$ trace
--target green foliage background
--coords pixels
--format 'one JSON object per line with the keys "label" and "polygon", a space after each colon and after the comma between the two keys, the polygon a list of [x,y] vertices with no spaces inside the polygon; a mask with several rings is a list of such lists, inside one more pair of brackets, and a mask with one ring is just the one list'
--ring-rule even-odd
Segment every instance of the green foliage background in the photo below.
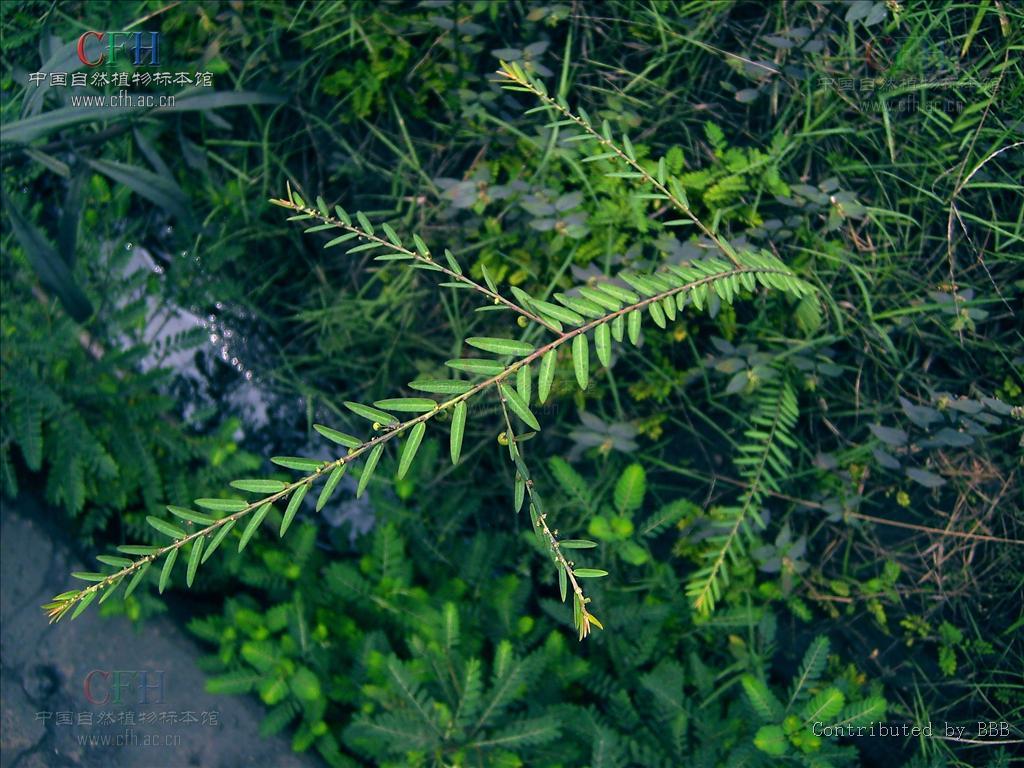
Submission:
{"label": "green foliage background", "polygon": [[[316,750],[330,765],[616,765],[895,764],[893,739],[818,739],[809,722],[1022,722],[1022,469],[1024,222],[1020,8],[1008,3],[728,3],[318,2],[21,2],[2,5],[3,231],[3,484],[8,495],[39,487],[93,544],[157,540],[144,518],[251,474],[293,479],[259,457],[276,453],[328,456],[311,424],[352,424],[343,403],[393,397],[408,380],[441,376],[467,336],[515,336],[520,328],[503,312],[478,312],[464,292],[438,292],[427,274],[324,247],[330,233],[303,234],[267,202],[289,187],[451,249],[474,279],[546,296],[600,276],[699,258],[704,244],[602,161],[587,163],[580,147],[491,81],[500,60],[516,62],[622,135],[653,174],[660,157],[703,221],[738,245],[769,249],[819,289],[818,298],[794,300],[771,293],[646,329],[640,348],[619,347],[581,393],[568,358],[560,358],[541,433],[528,443],[535,480],[562,535],[598,541],[580,560],[610,573],[588,585],[605,628],[578,645],[545,553],[511,504],[514,475],[495,439],[504,428],[498,406],[471,409],[460,466],[429,431],[409,474],[391,483],[398,457],[386,453],[368,490],[374,530],[362,536],[330,521],[355,505],[354,486],[343,483],[323,515],[309,499],[287,537],[257,536],[243,552],[212,559],[195,585],[192,629],[207,645],[210,690],[258,695],[267,708],[264,732],[289,732],[296,750]],[[86,29],[120,29],[151,15],[140,27],[162,32],[169,71],[212,71],[223,109],[179,95],[180,109],[81,122],[63,89],[29,86],[29,72],[64,69],[69,45]],[[261,431],[239,419],[225,400],[195,410],[189,389],[146,339],[155,303],[214,313],[221,304],[244,312],[266,392],[299,405]],[[755,499],[761,517],[710,617],[694,609],[686,584],[721,550],[717,532],[749,485],[742,457],[770,452],[757,427],[777,415],[783,391],[797,403],[774,484]],[[1009,765],[1011,750],[905,738],[897,760],[905,765]],[[163,605],[145,587],[101,608],[143,617]],[[133,246],[154,253],[161,272],[121,279]],[[174,349],[203,350],[204,332],[173,340]]]}

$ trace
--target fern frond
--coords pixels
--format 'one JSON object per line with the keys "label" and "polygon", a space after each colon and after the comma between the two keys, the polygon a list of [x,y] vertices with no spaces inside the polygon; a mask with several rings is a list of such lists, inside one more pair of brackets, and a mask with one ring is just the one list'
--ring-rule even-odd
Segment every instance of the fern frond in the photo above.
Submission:
{"label": "fern frond", "polygon": [[454,719],[456,729],[465,729],[479,713],[482,701],[483,685],[480,660],[474,657],[469,659],[466,663],[462,681],[462,689],[457,710]]}
{"label": "fern frond", "polygon": [[470,742],[467,746],[472,748],[487,749],[499,748],[506,749],[514,749],[545,744],[555,740],[560,734],[560,726],[557,720],[549,717],[537,717],[523,720],[518,720],[485,738],[481,738]]}
{"label": "fern frond", "polygon": [[830,647],[830,643],[828,637],[823,635],[817,637],[813,640],[805,653],[799,672],[793,683],[793,689],[786,707],[788,711],[794,704],[808,688],[813,687],[820,678],[824,671]]}
{"label": "fern frond", "polygon": [[838,719],[830,724],[838,727],[853,728],[870,725],[870,724],[884,719],[886,715],[887,703],[885,699],[880,696],[874,696],[847,706],[840,714]]}
{"label": "fern frond", "polygon": [[720,509],[724,533],[709,538],[705,557],[707,564],[692,575],[687,586],[687,593],[697,611],[705,615],[711,614],[729,580],[729,564],[738,562],[746,551],[745,540],[749,534],[749,523],[751,519],[761,522],[760,511],[766,491],[779,491],[779,480],[786,476],[792,466],[788,454],[778,446],[796,447],[790,434],[796,425],[799,411],[795,391],[786,379],[781,384],[769,383],[764,385],[745,435],[749,441],[738,448],[739,455],[734,461],[746,483],[739,505]]}
{"label": "fern frond", "polygon": [[766,684],[752,675],[747,674],[741,678],[741,683],[751,705],[763,722],[774,723],[780,720],[784,711],[781,704]]}

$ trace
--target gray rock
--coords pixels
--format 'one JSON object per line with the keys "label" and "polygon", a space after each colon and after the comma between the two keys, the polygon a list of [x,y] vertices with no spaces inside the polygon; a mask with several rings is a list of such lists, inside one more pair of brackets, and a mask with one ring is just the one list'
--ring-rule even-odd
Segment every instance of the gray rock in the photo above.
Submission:
{"label": "gray rock", "polygon": [[3,584],[0,594],[0,657],[2,664],[0,766],[14,768],[77,766],[85,768],[175,768],[192,766],[234,768],[251,765],[272,768],[311,768],[324,765],[315,754],[293,754],[286,735],[263,740],[258,733],[264,710],[257,700],[245,697],[206,694],[203,675],[194,662],[205,651],[168,616],[155,617],[134,628],[124,617],[104,618],[93,608],[75,620],[49,625],[40,605],[69,586],[69,571],[82,569],[65,542],[55,541],[41,520],[59,515],[24,494],[13,503],[3,503],[0,560]]}

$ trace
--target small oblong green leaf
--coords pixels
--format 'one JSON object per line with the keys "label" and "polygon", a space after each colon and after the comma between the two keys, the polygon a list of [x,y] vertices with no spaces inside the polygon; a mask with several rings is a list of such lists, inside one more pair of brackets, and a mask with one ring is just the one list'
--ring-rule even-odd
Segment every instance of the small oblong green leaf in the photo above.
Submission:
{"label": "small oblong green leaf", "polygon": [[357,488],[356,497],[360,498],[375,470],[384,448],[383,443],[378,443],[371,451],[368,457],[359,480]]}
{"label": "small oblong green leaf", "polygon": [[634,310],[629,313],[627,317],[627,329],[630,342],[634,345],[639,345],[642,316],[640,310]]}
{"label": "small oblong green leaf", "polygon": [[456,370],[487,376],[494,376],[504,372],[504,367],[500,363],[490,360],[472,358],[470,359],[455,359],[446,361],[445,365]]}
{"label": "small oblong green leaf", "polygon": [[323,460],[312,459],[300,457],[277,456],[270,459],[273,464],[297,471],[308,472],[313,472],[319,469],[324,462]]}
{"label": "small oblong green leaf", "polygon": [[574,369],[577,381],[581,389],[586,389],[589,381],[589,345],[584,333],[580,333],[573,339],[572,346],[572,354]]}
{"label": "small oblong green leaf", "polygon": [[176,547],[169,552],[164,562],[159,579],[158,592],[162,595],[170,579],[171,574],[178,555],[179,549]]}
{"label": "small oblong green leaf", "polygon": [[584,286],[579,287],[581,295],[605,309],[613,312],[618,310],[622,307],[622,303],[617,299],[595,288]]}
{"label": "small oblong green leaf", "polygon": [[419,422],[413,426],[405,443],[399,461],[399,465],[397,473],[397,477],[400,481],[405,476],[419,448],[426,426],[425,422]]}
{"label": "small oblong green leaf", "polygon": [[610,366],[611,356],[611,336],[610,329],[607,323],[603,323],[595,328],[594,335],[596,353],[601,364],[606,367]]}
{"label": "small oblong green leaf", "polygon": [[238,546],[238,551],[242,552],[245,548],[252,537],[263,522],[272,507],[272,503],[265,503],[253,514],[241,536]]}
{"label": "small oblong green leaf", "polygon": [[529,408],[512,388],[503,383],[499,384],[500,392],[505,398],[511,410],[525,423],[533,429],[539,431],[540,427],[539,423]]}
{"label": "small oblong green leaf", "polygon": [[560,561],[558,565],[559,585],[561,600],[564,604],[567,594],[567,579],[565,566]]}
{"label": "small oblong green leaf", "polygon": [[228,499],[210,498],[203,498],[194,500],[196,505],[213,511],[231,513],[238,512],[247,509],[250,505],[244,501]]}
{"label": "small oblong green leaf", "polygon": [[611,322],[611,334],[615,341],[620,342],[624,339],[625,321],[624,316],[620,314],[615,317]]}
{"label": "small oblong green leaf", "polygon": [[[319,513],[330,499],[347,468],[347,464],[340,464],[333,469],[318,498],[316,505],[316,511]],[[282,520],[282,533],[287,528]],[[288,507],[291,508],[291,500]]]}
{"label": "small oblong green leaf", "polygon": [[481,350],[497,354],[519,356],[525,356],[530,354],[534,351],[534,347],[528,343],[512,339],[485,337],[470,337],[465,340],[467,344]]}
{"label": "small oblong green leaf", "polygon": [[150,526],[161,533],[175,539],[182,539],[187,535],[185,531],[173,524],[160,518],[148,515],[146,519]]}
{"label": "small oblong green leaf", "polygon": [[626,304],[631,304],[639,300],[639,295],[621,286],[612,283],[604,282],[598,282],[595,287],[599,290],[620,301]]}
{"label": "small oblong green leaf", "polygon": [[463,394],[468,391],[474,386],[470,383],[465,381],[454,379],[423,379],[410,382],[408,386],[412,389],[437,394]]}
{"label": "small oblong green leaf", "polygon": [[553,296],[559,303],[585,317],[595,319],[603,317],[605,313],[601,306],[583,297],[572,297],[561,293],[557,293]]}
{"label": "small oblong green leaf", "polygon": [[579,578],[599,578],[607,576],[608,572],[602,569],[581,568],[573,570],[573,575]]}
{"label": "small oblong green leaf", "polygon": [[373,226],[369,219],[360,211],[356,213],[356,218],[361,228],[370,235],[374,235],[375,231]]}
{"label": "small oblong green leaf", "polygon": [[293,492],[286,508],[282,521],[279,535],[283,537],[295,516],[301,504],[303,499],[310,487],[310,483],[304,483]]}
{"label": "small oblong green leaf", "polygon": [[373,404],[377,407],[391,411],[401,412],[422,413],[433,411],[437,408],[437,402],[432,399],[426,398],[393,398],[377,401]]}
{"label": "small oblong green leaf", "polygon": [[559,546],[564,549],[583,549],[594,548],[598,546],[597,543],[589,540],[575,539],[560,541]]}
{"label": "small oblong green leaf", "polygon": [[658,302],[651,302],[648,306],[648,310],[657,327],[664,329],[667,324],[665,315],[661,306]]}
{"label": "small oblong green leaf", "polygon": [[237,523],[237,519],[232,519],[223,525],[219,531],[214,535],[202,558],[203,564],[208,560],[221,544],[229,533]]}
{"label": "small oblong green leaf", "polygon": [[332,239],[324,245],[324,249],[334,247],[350,240],[358,236],[358,234],[354,232],[350,232]]}
{"label": "small oblong green leaf", "polygon": [[657,294],[662,290],[660,286],[645,276],[627,272],[620,272],[619,277],[626,282],[639,293],[644,296],[652,296]]}
{"label": "small oblong green leaf", "polygon": [[116,550],[125,554],[136,556],[147,556],[159,551],[160,547],[147,545],[118,545]]}
{"label": "small oblong green leaf", "polygon": [[397,418],[390,414],[372,407],[351,401],[345,401],[344,404],[348,409],[357,415],[369,421],[384,424],[397,423]]}
{"label": "small oblong green leaf", "polygon": [[234,488],[245,491],[265,494],[278,492],[286,488],[287,484],[281,481],[268,479],[243,479],[233,481],[229,484]]}
{"label": "small oblong green leaf", "polygon": [[73,620],[79,616],[97,596],[98,591],[95,591],[88,594],[80,600],[78,605],[72,613],[71,618]]}
{"label": "small oblong green leaf", "polygon": [[537,310],[559,321],[570,325],[579,326],[584,322],[584,318],[574,311],[549,302],[536,299],[532,299],[531,303]]}
{"label": "small oblong green leaf", "polygon": [[127,600],[137,587],[150,567],[151,563],[147,562],[137,570],[129,582],[123,596],[123,600]]}
{"label": "small oblong green leaf", "polygon": [[445,249],[444,254],[447,262],[451,271],[458,275],[462,275],[463,272],[461,267],[451,250]]}
{"label": "small oblong green leaf", "polygon": [[661,306],[667,318],[670,322],[674,321],[676,317],[676,308],[675,297],[671,296],[661,299]]}
{"label": "small oblong green leaf", "polygon": [[355,437],[320,424],[314,424],[313,427],[320,435],[333,442],[349,448],[358,448],[363,442]]}
{"label": "small oblong green leaf", "polygon": [[385,222],[381,226],[388,240],[396,246],[403,247],[400,239],[391,226]]}
{"label": "small oblong green leaf", "polygon": [[133,561],[129,559],[106,555],[98,555],[96,558],[99,562],[119,569],[127,567],[131,565]]}
{"label": "small oblong green leaf", "polygon": [[557,359],[557,353],[554,349],[544,354],[541,361],[538,382],[538,399],[540,403],[546,402],[551,388],[555,371]]}
{"label": "small oblong green leaf", "polygon": [[453,465],[458,463],[461,453],[461,449],[466,421],[467,413],[467,407],[465,401],[461,401],[454,406],[451,423],[450,450],[451,458]]}
{"label": "small oblong green leaf", "polygon": [[202,554],[205,542],[205,538],[200,536],[193,540],[187,568],[186,584],[188,588],[191,588]]}
{"label": "small oblong green leaf", "polygon": [[517,371],[516,384],[517,391],[525,403],[529,406],[532,394],[532,373],[529,365],[525,365]]}
{"label": "small oblong green leaf", "polygon": [[174,506],[168,506],[167,509],[175,516],[188,522],[203,526],[207,526],[217,522],[218,518],[201,514],[185,508]]}

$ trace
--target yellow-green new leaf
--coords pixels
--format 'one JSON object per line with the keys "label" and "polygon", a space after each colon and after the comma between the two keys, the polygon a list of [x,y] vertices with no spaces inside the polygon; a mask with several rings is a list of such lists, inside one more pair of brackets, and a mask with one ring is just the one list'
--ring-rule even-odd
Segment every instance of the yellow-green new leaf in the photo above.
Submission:
{"label": "yellow-green new leaf", "polygon": [[426,426],[425,422],[419,422],[413,426],[405,443],[400,457],[397,477],[399,480],[404,478],[419,448]]}
{"label": "yellow-green new leaf", "polygon": [[555,371],[556,366],[557,354],[555,350],[551,350],[544,355],[541,361],[538,382],[538,400],[542,403],[546,402],[549,394]]}
{"label": "yellow-green new leaf", "polygon": [[457,464],[461,454],[461,450],[467,414],[467,406],[465,401],[461,401],[454,406],[451,423],[450,450],[451,459],[453,464]]}
{"label": "yellow-green new leaf", "polygon": [[361,474],[357,488],[356,497],[360,498],[375,470],[384,448],[383,443],[379,443],[372,449]]}
{"label": "yellow-green new leaf", "polygon": [[581,333],[573,339],[572,348],[572,354],[574,369],[577,381],[581,389],[586,389],[589,381],[589,345],[585,335]]}
{"label": "yellow-green new leaf", "polygon": [[528,407],[515,390],[501,382],[499,386],[501,393],[505,398],[511,410],[525,423],[533,429],[539,431],[540,427],[539,423]]}
{"label": "yellow-green new leaf", "polygon": [[528,355],[534,351],[534,347],[526,342],[511,339],[484,337],[472,337],[466,339],[466,343],[471,346],[481,350],[497,354],[518,356],[522,357]]}

